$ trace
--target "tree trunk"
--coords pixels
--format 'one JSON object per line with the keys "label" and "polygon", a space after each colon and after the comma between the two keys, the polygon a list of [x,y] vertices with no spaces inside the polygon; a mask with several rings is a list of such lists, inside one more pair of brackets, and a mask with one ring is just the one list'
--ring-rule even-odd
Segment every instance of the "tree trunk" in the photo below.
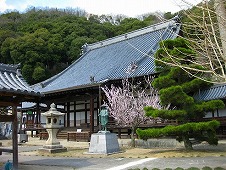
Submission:
{"label": "tree trunk", "polygon": [[135,147],[135,137],[134,137],[136,129],[137,128],[133,127],[131,129],[131,147]]}
{"label": "tree trunk", "polygon": [[182,137],[184,143],[185,149],[188,150],[193,150],[192,144],[190,140],[189,141],[189,137],[185,136]]}
{"label": "tree trunk", "polygon": [[217,15],[217,19],[219,28],[220,36],[221,39],[223,52],[225,64],[226,66],[226,26],[225,28],[226,22],[226,13],[225,4],[225,0],[215,0],[214,3],[214,5],[215,11]]}

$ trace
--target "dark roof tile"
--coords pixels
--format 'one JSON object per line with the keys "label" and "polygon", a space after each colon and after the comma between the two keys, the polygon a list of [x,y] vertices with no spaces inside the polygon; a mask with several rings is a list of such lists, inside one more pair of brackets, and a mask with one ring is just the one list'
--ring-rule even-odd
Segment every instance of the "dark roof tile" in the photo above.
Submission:
{"label": "dark roof tile", "polygon": [[18,70],[18,65],[9,65],[0,63],[0,92],[5,92],[19,94],[23,94],[35,96],[39,96],[40,94],[40,92],[34,91],[25,81]]}
{"label": "dark roof tile", "polygon": [[[134,77],[148,75],[155,73],[155,68],[153,56],[155,52],[159,47],[159,41],[167,39],[174,39],[177,35],[180,28],[180,24],[176,23],[173,19],[169,21],[157,24],[147,27],[119,36],[99,42],[92,44],[87,44],[83,46],[84,52],[82,56],[66,69],[57,75],[53,77],[34,86],[42,92],[47,93],[51,93],[64,90],[71,89],[81,88],[85,86],[92,86],[96,84],[107,80],[122,79],[128,77]],[[135,64],[136,66],[131,72],[127,69],[131,67],[131,64]]]}
{"label": "dark roof tile", "polygon": [[217,99],[225,99],[226,97],[226,84],[222,84],[218,85],[215,85],[209,88],[205,89],[200,89],[200,91],[194,95],[194,98],[199,101],[207,101]]}

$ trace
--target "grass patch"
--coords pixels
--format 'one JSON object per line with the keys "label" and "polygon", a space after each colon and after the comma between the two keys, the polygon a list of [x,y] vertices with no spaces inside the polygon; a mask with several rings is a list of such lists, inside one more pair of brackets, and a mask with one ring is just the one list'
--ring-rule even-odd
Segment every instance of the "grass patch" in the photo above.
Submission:
{"label": "grass patch", "polygon": [[191,167],[186,170],[201,170],[199,168],[195,167]]}
{"label": "grass patch", "polygon": [[4,163],[2,162],[0,162],[0,167],[3,167]]}
{"label": "grass patch", "polygon": [[202,170],[212,170],[212,168],[207,166],[205,167],[203,167]]}
{"label": "grass patch", "polygon": [[178,167],[174,170],[185,170],[183,168],[179,167]]}
{"label": "grass patch", "polygon": [[214,170],[225,170],[225,169],[221,167],[218,167],[214,168]]}

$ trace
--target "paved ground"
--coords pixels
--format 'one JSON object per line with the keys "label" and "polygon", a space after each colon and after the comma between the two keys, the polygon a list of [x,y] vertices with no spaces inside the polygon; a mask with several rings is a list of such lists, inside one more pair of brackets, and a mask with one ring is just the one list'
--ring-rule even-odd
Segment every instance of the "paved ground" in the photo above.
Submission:
{"label": "paved ground", "polygon": [[[226,157],[207,157],[203,158],[199,157],[189,158],[146,158],[142,159],[134,158],[114,158],[116,159],[109,158],[75,158],[55,157],[33,156],[19,156],[19,169],[22,170],[71,170],[75,169],[82,170],[123,170],[131,168],[135,168],[139,167],[141,169],[145,167],[151,170],[153,168],[159,168],[161,169],[183,167],[181,168],[197,167],[201,168],[207,166],[214,168],[215,167],[222,167],[226,169]],[[6,162],[12,156],[5,154],[1,156],[1,161]]]}
{"label": "paved ground", "polygon": [[[36,150],[40,148],[44,141],[41,141],[36,138],[32,138],[25,144],[19,146],[19,170],[72,170],[76,169],[81,170],[124,170],[132,168],[136,168],[138,167],[141,169],[145,167],[150,170],[153,168],[159,168],[161,169],[183,167],[181,168],[197,167],[201,168],[206,166],[213,167],[222,167],[226,169],[226,156],[214,157],[216,156],[210,157],[203,157],[181,158],[122,158],[102,157],[96,158],[86,158],[64,157],[37,156],[33,155],[23,155],[22,152],[27,151]],[[89,148],[89,142],[71,142],[73,141],[68,142],[65,140],[61,140],[61,144],[66,147],[74,147]],[[7,153],[3,153],[0,157],[0,162],[7,162],[7,160],[12,160],[12,154]],[[2,146],[10,145],[10,141],[4,141]],[[4,170],[3,166],[0,166],[0,170]]]}

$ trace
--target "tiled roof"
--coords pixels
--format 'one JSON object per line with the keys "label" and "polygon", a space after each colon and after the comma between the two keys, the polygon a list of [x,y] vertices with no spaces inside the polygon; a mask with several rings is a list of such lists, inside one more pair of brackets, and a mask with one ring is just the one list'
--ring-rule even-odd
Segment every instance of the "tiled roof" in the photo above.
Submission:
{"label": "tiled roof", "polygon": [[0,63],[0,92],[8,93],[23,94],[35,96],[39,96],[40,94],[40,93],[35,91],[26,83],[21,74],[18,68],[18,65],[9,65]]}
{"label": "tiled roof", "polygon": [[226,97],[226,84],[221,84],[219,85],[215,85],[211,87],[206,89],[201,89],[198,93],[197,92],[194,96],[195,99],[199,101],[206,101],[216,99],[225,99]]}
{"label": "tiled roof", "polygon": [[35,85],[35,87],[46,94],[49,93],[53,93],[59,91],[63,91],[71,89],[76,89],[90,86],[94,86],[98,84],[109,80],[122,79],[128,77],[136,77],[140,76],[149,75],[155,73],[155,68],[153,56],[156,51],[159,47],[159,41],[167,39],[174,39],[178,34],[181,25],[174,20],[169,20],[169,21],[160,23],[147,27],[125,34],[112,38],[92,44],[84,44],[83,49],[84,54],[76,61],[66,69],[62,72],[55,76],[47,80]]}

